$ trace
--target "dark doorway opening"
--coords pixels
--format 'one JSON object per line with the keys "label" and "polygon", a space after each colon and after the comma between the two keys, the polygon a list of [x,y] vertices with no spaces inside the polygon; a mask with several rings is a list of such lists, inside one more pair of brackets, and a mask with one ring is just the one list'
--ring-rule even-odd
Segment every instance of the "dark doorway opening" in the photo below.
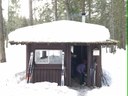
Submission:
{"label": "dark doorway opening", "polygon": [[[77,66],[82,63],[83,63],[83,60],[86,60],[87,62],[87,46],[79,45],[81,46],[75,45],[77,46],[72,46],[72,48],[71,53],[72,51],[71,56],[72,54],[71,59],[71,71],[72,83],[74,83],[81,84],[79,82],[79,78],[77,70]],[[85,84],[86,82],[86,81],[87,77],[86,79],[87,73],[87,63],[85,66]]]}

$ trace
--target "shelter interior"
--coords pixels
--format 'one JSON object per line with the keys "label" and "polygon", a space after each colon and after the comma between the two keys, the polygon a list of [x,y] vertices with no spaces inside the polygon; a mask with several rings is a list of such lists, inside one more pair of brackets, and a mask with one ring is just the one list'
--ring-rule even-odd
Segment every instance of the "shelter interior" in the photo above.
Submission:
{"label": "shelter interior", "polygon": [[[71,74],[72,82],[79,84],[79,79],[78,81],[79,78],[77,72],[77,67],[78,65],[83,63],[83,60],[86,60],[87,62],[87,46],[75,45],[77,46],[72,46],[71,49]],[[85,68],[85,75],[86,73],[85,80],[87,77],[86,78],[87,74],[87,65],[85,66],[86,70]]]}

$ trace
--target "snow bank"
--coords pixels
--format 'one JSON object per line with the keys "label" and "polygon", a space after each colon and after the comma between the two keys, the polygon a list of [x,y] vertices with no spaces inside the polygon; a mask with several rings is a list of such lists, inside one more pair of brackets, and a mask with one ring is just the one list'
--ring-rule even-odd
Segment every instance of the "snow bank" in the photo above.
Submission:
{"label": "snow bank", "polygon": [[127,60],[126,55],[126,51],[125,51],[122,49],[117,49],[117,52],[114,54],[110,53],[106,53],[104,48],[102,51],[103,52],[102,55],[103,56],[102,59],[102,65],[104,66],[102,66],[104,70],[106,70],[109,74],[110,72],[110,75],[112,79],[112,83],[111,83],[110,87],[105,87],[105,86],[101,88],[99,88],[89,91],[88,92],[87,96],[126,96],[127,92],[127,70],[126,72],[127,68],[127,64],[126,62]]}
{"label": "snow bank", "polygon": [[18,46],[16,45],[12,45],[14,46],[9,45],[8,47],[10,48],[6,48],[6,56],[7,62],[5,63],[0,63],[0,86],[6,86],[11,84],[12,86],[15,82],[16,85],[19,81],[20,83],[20,78],[22,78],[17,75],[17,74],[22,72],[25,71],[26,63],[26,53],[25,48],[27,47],[19,45]]}
{"label": "snow bank", "polygon": [[57,85],[56,83],[42,82],[43,83],[28,84],[21,84],[14,86],[10,86],[2,88],[1,91],[0,95],[3,94],[1,95],[8,96],[77,96],[77,91],[67,88],[69,87],[64,86],[60,87],[62,86],[57,86]]}

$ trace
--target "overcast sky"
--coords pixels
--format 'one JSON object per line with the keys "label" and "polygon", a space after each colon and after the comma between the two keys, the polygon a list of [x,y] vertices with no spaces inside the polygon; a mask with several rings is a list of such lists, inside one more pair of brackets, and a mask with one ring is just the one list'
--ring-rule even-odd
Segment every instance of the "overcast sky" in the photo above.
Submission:
{"label": "overcast sky", "polygon": [[[28,6],[29,0],[20,0],[21,4],[21,8],[20,12],[21,16],[25,16],[27,19],[29,16],[29,7]],[[7,7],[8,3],[8,0],[2,0],[3,13],[3,17],[7,19],[8,15],[8,5]],[[43,0],[43,2],[51,2],[51,0]],[[35,7],[35,3],[34,1],[34,5]],[[36,2],[36,4],[37,4],[37,3]]]}
{"label": "overcast sky", "polygon": [[[23,17],[24,16],[28,18],[29,17],[28,4],[28,0],[20,0],[21,2],[21,8],[20,13]],[[3,17],[7,19],[8,15],[8,5],[7,7],[8,3],[8,0],[4,0],[2,1],[3,13]]]}

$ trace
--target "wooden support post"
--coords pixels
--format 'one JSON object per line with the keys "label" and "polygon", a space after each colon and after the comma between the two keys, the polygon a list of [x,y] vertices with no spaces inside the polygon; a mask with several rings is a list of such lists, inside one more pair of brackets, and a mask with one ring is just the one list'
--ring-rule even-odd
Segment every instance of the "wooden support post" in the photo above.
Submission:
{"label": "wooden support post", "polygon": [[94,60],[95,59],[94,63],[96,63],[96,67],[95,72],[96,73],[95,75],[95,79],[94,82],[95,80],[94,84],[95,82],[94,86],[101,87],[101,77],[102,73],[101,60],[101,46],[99,45],[94,45],[93,48],[93,52],[94,50],[93,55]]}
{"label": "wooden support post", "polygon": [[101,81],[102,76],[102,72],[101,59],[101,46],[99,46],[100,55],[98,56],[96,56],[97,61],[97,65],[96,70],[97,71],[96,74],[96,85],[97,87],[101,87],[102,86]]}
{"label": "wooden support post", "polygon": [[91,46],[88,46],[87,49],[88,50],[87,53],[88,51],[87,55],[88,53],[87,60],[88,61],[87,68],[87,86],[90,87],[91,85],[90,70],[91,60],[92,54],[91,50]]}

